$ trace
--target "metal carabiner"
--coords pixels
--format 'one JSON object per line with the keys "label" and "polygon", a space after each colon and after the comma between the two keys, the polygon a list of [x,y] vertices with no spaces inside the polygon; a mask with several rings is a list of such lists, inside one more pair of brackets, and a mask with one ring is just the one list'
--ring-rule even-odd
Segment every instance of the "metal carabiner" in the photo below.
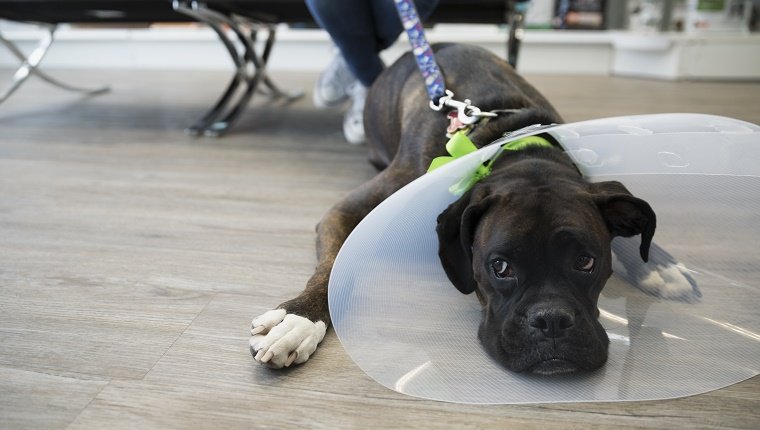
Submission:
{"label": "metal carabiner", "polygon": [[497,115],[490,112],[483,112],[477,107],[472,105],[469,99],[462,101],[455,100],[453,92],[449,90],[445,90],[446,94],[440,98],[437,105],[430,100],[430,108],[436,111],[440,111],[445,107],[453,108],[457,110],[457,119],[463,124],[468,125],[473,124],[478,121],[483,117],[492,117]]}

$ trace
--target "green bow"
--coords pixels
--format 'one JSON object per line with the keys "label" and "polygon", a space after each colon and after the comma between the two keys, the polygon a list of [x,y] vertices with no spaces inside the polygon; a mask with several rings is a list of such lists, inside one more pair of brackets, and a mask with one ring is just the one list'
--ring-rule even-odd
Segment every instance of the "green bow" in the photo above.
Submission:
{"label": "green bow", "polygon": [[[494,162],[503,151],[515,151],[524,149],[530,146],[538,146],[551,147],[553,146],[546,138],[535,136],[529,136],[504,144],[499,152],[486,163],[479,166],[472,172],[463,178],[449,189],[454,195],[462,195],[476,183],[481,180],[490,175],[492,168]],[[446,149],[450,156],[442,156],[434,158],[429,166],[428,173],[454,160],[462,157],[478,150],[474,143],[469,139],[467,135],[460,131],[454,134],[446,144]]]}

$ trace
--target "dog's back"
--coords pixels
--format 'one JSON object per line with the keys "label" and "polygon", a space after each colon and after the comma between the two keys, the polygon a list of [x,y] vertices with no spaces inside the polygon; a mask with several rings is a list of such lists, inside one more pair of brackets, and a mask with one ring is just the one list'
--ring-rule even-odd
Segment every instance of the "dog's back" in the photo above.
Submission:
{"label": "dog's back", "polygon": [[[411,53],[407,53],[380,75],[370,91],[365,112],[365,128],[367,133],[370,162],[381,171],[391,163],[398,152],[402,150],[404,163],[410,163],[419,176],[423,173],[433,158],[442,154],[445,132],[448,122],[446,116],[431,109],[421,74]],[[477,126],[470,137],[480,147],[499,137],[502,133],[536,123],[561,123],[562,119],[549,102],[505,61],[485,49],[469,45],[453,44],[435,44],[433,48],[438,63],[445,77],[447,89],[452,90],[457,100],[471,99],[473,105],[484,111],[520,109],[517,113],[503,114],[485,124]],[[431,141],[430,136],[440,137]]]}

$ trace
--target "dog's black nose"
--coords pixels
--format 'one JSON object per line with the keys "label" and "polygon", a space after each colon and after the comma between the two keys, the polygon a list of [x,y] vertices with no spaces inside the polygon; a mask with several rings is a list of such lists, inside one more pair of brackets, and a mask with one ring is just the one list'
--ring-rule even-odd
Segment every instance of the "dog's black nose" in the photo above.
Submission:
{"label": "dog's black nose", "polygon": [[573,327],[575,320],[574,313],[570,310],[563,307],[548,306],[547,305],[534,307],[528,314],[528,322],[530,326],[535,329],[540,330],[543,335],[549,338],[558,338],[563,337],[567,329]]}

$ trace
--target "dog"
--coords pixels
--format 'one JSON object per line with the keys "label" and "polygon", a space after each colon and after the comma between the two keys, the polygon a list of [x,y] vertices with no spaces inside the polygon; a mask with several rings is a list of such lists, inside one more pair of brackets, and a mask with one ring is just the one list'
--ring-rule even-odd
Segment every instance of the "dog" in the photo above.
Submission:
{"label": "dog", "polygon": [[[486,352],[510,371],[557,374],[598,369],[606,362],[609,340],[599,320],[598,298],[612,271],[611,240],[616,237],[641,236],[637,257],[646,262],[656,227],[656,214],[647,202],[634,196],[619,182],[587,183],[562,148],[532,146],[505,153],[494,164],[492,173],[475,185],[438,216],[439,257],[450,282],[463,294],[475,293],[482,307],[482,318],[477,335]],[[412,54],[408,53],[383,72],[370,89],[364,114],[370,161],[381,172],[353,191],[326,214],[317,227],[317,265],[302,294],[253,319],[249,348],[256,361],[275,369],[306,362],[320,344],[330,323],[327,293],[330,272],[340,247],[354,227],[383,200],[424,173],[434,158],[445,154],[444,139],[449,120],[444,115],[429,108],[424,86]],[[465,96],[482,110],[504,112],[474,127],[468,137],[480,148],[509,132],[536,124],[563,123],[562,118],[547,100],[503,60],[481,48],[458,44],[438,44],[433,47],[448,88],[458,95]],[[660,278],[662,290],[692,291],[695,286],[683,276],[668,283]],[[664,258],[666,270],[651,262],[648,271],[672,270],[676,260]],[[639,271],[634,277],[653,278]],[[627,261],[619,267],[636,267]]]}

